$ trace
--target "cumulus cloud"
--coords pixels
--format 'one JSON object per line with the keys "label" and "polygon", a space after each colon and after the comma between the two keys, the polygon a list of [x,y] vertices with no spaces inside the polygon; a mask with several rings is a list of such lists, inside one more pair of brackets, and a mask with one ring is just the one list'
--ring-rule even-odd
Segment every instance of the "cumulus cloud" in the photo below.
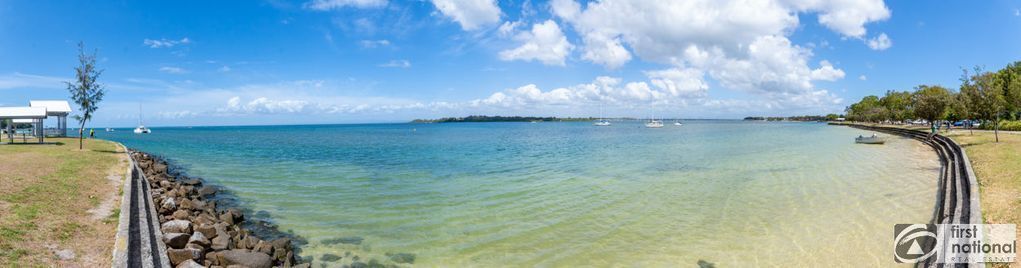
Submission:
{"label": "cumulus cloud", "polygon": [[387,4],[387,0],[312,0],[314,1],[307,2],[303,5],[305,8],[313,10],[324,11],[346,7],[367,8],[383,7]]}
{"label": "cumulus cloud", "polygon": [[708,85],[703,78],[705,74],[701,69],[678,67],[664,70],[649,71],[645,72],[649,79],[652,85],[665,91],[670,96],[699,97],[703,97],[707,95]]}
{"label": "cumulus cloud", "polygon": [[860,80],[865,81],[867,80],[867,76],[865,75],[861,75],[857,78]]}
{"label": "cumulus cloud", "polygon": [[820,68],[811,71],[811,79],[816,80],[835,81],[844,78],[845,74],[841,69],[835,69],[831,63],[825,60],[820,62]]}
{"label": "cumulus cloud", "polygon": [[668,69],[656,71],[646,72],[648,82],[644,81],[624,82],[619,78],[604,76],[596,77],[593,82],[543,91],[536,84],[530,84],[493,93],[488,98],[473,100],[468,103],[471,107],[490,106],[509,108],[530,109],[553,105],[568,106],[611,105],[626,107],[654,104],[666,104],[682,102],[684,98],[697,97],[704,97],[706,86],[699,77],[701,73],[692,69]]}
{"label": "cumulus cloud", "polygon": [[885,33],[881,33],[879,36],[870,39],[866,41],[869,48],[873,50],[884,50],[889,48],[892,46],[892,42],[889,38]]}
{"label": "cumulus cloud", "polygon": [[391,60],[391,61],[381,64],[377,65],[380,67],[391,68],[407,68],[411,67],[411,63],[407,60]]}
{"label": "cumulus cloud", "polygon": [[143,44],[151,48],[168,48],[173,47],[177,45],[186,45],[191,43],[190,39],[186,37],[179,40],[158,39],[160,40],[148,39],[144,39]]}
{"label": "cumulus cloud", "polygon": [[[868,33],[865,27],[868,23],[889,19],[890,12],[882,0],[849,1],[720,1],[704,0],[682,1],[657,0],[639,1],[607,0],[587,3],[583,6],[574,0],[555,0],[550,3],[551,12],[577,33],[582,42],[577,46],[582,59],[612,69],[619,68],[635,58],[649,62],[671,65],[695,75],[688,77],[698,77],[696,84],[706,84],[702,77],[712,78],[724,87],[753,93],[783,102],[794,100],[806,101],[817,104],[831,103],[839,98],[827,91],[815,88],[814,81],[833,81],[845,78],[845,72],[824,59],[817,67],[810,67],[809,62],[813,55],[811,49],[794,44],[788,38],[797,28],[803,15],[816,15],[820,24],[845,37],[860,39]],[[884,40],[890,39],[883,34],[879,37]]]}
{"label": "cumulus cloud", "polygon": [[460,24],[463,30],[469,31],[478,29],[483,26],[493,24],[500,21],[501,11],[495,0],[432,0],[432,2],[439,12]]}
{"label": "cumulus cloud", "polygon": [[265,97],[259,97],[243,103],[240,97],[235,96],[227,100],[226,107],[218,111],[223,112],[260,113],[289,113],[318,112],[328,110],[328,107],[320,106],[307,101],[297,100],[271,100]]}
{"label": "cumulus cloud", "polygon": [[501,51],[499,55],[502,60],[509,61],[515,60],[532,61],[538,61],[548,65],[565,65],[565,59],[573,48],[573,45],[569,42],[556,22],[551,19],[539,24],[534,24],[530,32],[521,32],[514,38],[523,43],[522,45],[513,49]]}
{"label": "cumulus cloud", "polygon": [[188,71],[182,68],[176,67],[166,66],[159,68],[159,71],[166,73],[175,74],[183,74],[188,73]]}
{"label": "cumulus cloud", "polygon": [[575,19],[581,11],[581,7],[580,4],[573,0],[554,0],[550,3],[550,7],[554,14],[556,16],[568,21],[571,21]]}

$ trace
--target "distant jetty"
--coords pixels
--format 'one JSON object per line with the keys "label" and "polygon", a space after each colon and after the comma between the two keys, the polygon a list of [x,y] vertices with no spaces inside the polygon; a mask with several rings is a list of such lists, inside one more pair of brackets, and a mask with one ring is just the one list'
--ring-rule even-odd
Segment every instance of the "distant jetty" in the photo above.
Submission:
{"label": "distant jetty", "polygon": [[473,116],[461,117],[447,117],[436,119],[416,119],[410,122],[413,123],[451,123],[474,122],[576,122],[593,121],[601,118],[587,117],[576,118],[572,117],[563,118],[561,117],[545,117],[523,116],[494,116],[472,115]]}

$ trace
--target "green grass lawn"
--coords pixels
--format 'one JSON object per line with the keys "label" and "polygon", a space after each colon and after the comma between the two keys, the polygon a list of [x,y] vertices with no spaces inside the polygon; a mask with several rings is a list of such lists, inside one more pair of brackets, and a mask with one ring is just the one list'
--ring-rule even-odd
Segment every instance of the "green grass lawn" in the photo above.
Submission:
{"label": "green grass lawn", "polygon": [[[72,264],[83,267],[109,266],[116,229],[119,204],[119,193],[127,163],[122,149],[114,143],[100,140],[85,140],[85,150],[79,150],[77,138],[54,138],[45,140],[51,144],[22,144],[0,145],[0,194],[0,266],[16,267],[29,266],[65,266]],[[55,253],[56,250],[71,250],[76,256],[69,260],[60,260]]]}
{"label": "green grass lawn", "polygon": [[952,138],[965,148],[980,185],[981,200],[984,220],[988,223],[1021,223],[1021,181],[1021,135],[1001,133],[999,143],[994,142],[994,134],[990,132],[975,132],[971,135],[967,130],[954,131],[948,136]]}

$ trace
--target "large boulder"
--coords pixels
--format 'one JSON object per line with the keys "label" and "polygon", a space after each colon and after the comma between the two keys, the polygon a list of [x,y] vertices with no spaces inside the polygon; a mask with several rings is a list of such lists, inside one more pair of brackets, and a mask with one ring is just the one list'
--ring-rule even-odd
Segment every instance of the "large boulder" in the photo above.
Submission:
{"label": "large boulder", "polygon": [[215,194],[217,191],[218,190],[214,187],[210,186],[204,186],[198,190],[198,194],[202,196],[206,196]]}
{"label": "large boulder", "polygon": [[205,235],[201,232],[194,232],[191,236],[188,241],[188,243],[192,243],[203,246],[204,247],[208,247],[210,244],[210,242]]}
{"label": "large boulder", "polygon": [[273,245],[266,241],[259,241],[253,249],[255,251],[256,251],[272,255],[273,251]]}
{"label": "large boulder", "polygon": [[[185,210],[190,210],[194,209],[194,207],[191,201],[187,198],[182,196],[182,198],[180,198],[179,205],[180,209]],[[180,191],[175,189],[171,191],[180,193]]]}
{"label": "large boulder", "polygon": [[270,268],[273,264],[272,260],[269,255],[259,252],[253,252],[245,250],[240,250],[236,249],[234,250],[226,251],[222,253],[223,263],[220,265],[239,265],[254,268]]}
{"label": "large boulder", "polygon": [[161,209],[168,211],[176,210],[177,206],[177,205],[174,198],[170,197],[172,198],[165,198],[161,204]]}
{"label": "large boulder", "polygon": [[179,220],[188,220],[188,219],[190,215],[189,211],[185,210],[181,209],[183,210],[178,210],[173,213],[172,215],[174,219]]}
{"label": "large boulder", "polygon": [[287,238],[279,238],[272,241],[271,242],[271,243],[275,249],[276,250],[290,250],[291,248],[291,240]]}
{"label": "large boulder", "polygon": [[171,220],[173,221],[168,221],[162,224],[161,229],[162,233],[184,233],[188,234],[192,233],[191,222],[187,220]]}
{"label": "large boulder", "polygon": [[196,249],[188,248],[183,249],[168,249],[167,253],[170,260],[173,265],[177,265],[182,263],[187,260],[191,260],[200,261],[203,256],[202,251]]}
{"label": "large boulder", "polygon": [[230,244],[231,241],[229,236],[223,233],[219,233],[216,237],[212,239],[211,244],[211,248],[215,250],[224,250],[228,248]]}
{"label": "large boulder", "polygon": [[179,249],[183,248],[188,243],[189,239],[189,235],[184,233],[164,233],[164,238],[163,236],[164,243],[168,246],[172,248]]}
{"label": "large boulder", "polygon": [[176,268],[204,268],[204,266],[199,264],[193,260],[189,260],[191,259],[187,260],[186,260],[177,265]]}
{"label": "large boulder", "polygon": [[240,248],[247,249],[255,249],[256,246],[261,240],[251,235],[247,235],[245,238],[240,240],[239,243],[238,247]]}
{"label": "large boulder", "polygon": [[212,251],[205,254],[206,261],[211,262],[211,264],[219,266],[220,265],[220,261],[222,258],[222,252],[216,251]]}
{"label": "large boulder", "polygon": [[[215,228],[212,225],[208,224],[200,224],[200,225],[193,227],[194,231],[198,233],[202,233],[206,238],[215,238],[217,235]],[[201,214],[198,218],[198,219],[202,219],[202,218]]]}
{"label": "large boulder", "polygon": [[200,211],[206,209],[206,203],[207,202],[196,199],[192,200],[191,201],[193,209],[193,210],[197,210]]}

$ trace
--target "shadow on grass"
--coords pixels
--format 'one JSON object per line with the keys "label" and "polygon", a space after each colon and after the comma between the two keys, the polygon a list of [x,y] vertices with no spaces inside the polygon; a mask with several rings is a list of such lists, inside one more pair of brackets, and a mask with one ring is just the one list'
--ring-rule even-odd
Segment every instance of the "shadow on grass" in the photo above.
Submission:
{"label": "shadow on grass", "polygon": [[46,142],[42,143],[34,142],[16,142],[12,143],[6,142],[2,142],[4,143],[0,143],[0,145],[41,145],[39,146],[52,145],[61,146],[65,144],[62,142]]}

